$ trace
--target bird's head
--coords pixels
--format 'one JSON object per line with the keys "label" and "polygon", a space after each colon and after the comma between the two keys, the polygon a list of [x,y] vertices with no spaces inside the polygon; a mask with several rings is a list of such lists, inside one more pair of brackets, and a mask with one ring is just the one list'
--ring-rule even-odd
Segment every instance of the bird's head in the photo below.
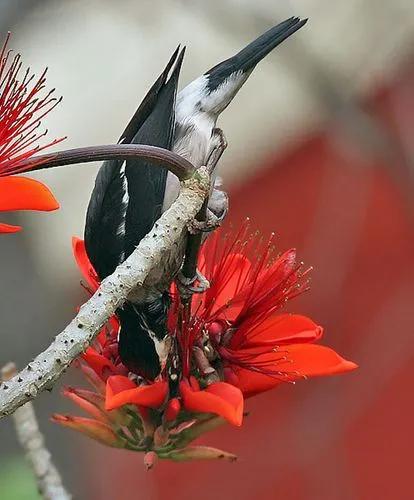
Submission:
{"label": "bird's head", "polygon": [[167,300],[159,301],[153,303],[137,306],[129,303],[125,304],[123,308],[118,310],[117,314],[120,320],[119,339],[119,354],[123,363],[130,371],[139,375],[148,380],[154,380],[161,372],[165,366],[171,347],[171,338],[168,334],[166,323],[166,316],[168,307],[166,304]]}

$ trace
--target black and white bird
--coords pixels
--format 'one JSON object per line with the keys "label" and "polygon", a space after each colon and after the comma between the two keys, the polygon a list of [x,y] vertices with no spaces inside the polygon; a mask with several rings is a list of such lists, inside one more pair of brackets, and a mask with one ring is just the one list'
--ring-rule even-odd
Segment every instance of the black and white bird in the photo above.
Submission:
{"label": "black and white bird", "polygon": [[[161,167],[154,167],[139,158],[125,161],[114,160],[104,162],[98,173],[87,211],[85,230],[85,247],[90,260],[101,280],[112,273],[118,265],[130,255],[144,236],[148,233],[161,214],[167,174],[167,170]],[[158,269],[149,276],[142,288],[138,288],[128,297],[128,301],[116,312],[120,321],[119,344],[119,356],[129,370],[148,379],[154,379],[159,373],[168,358],[170,340],[166,327],[166,318],[170,301],[168,293],[169,286],[184,257],[178,251],[165,260],[163,269]],[[118,141],[128,144],[146,144],[172,150],[175,124],[175,107],[178,79],[184,53],[177,48],[164,70],[146,96]]]}
{"label": "black and white bird", "polygon": [[[204,166],[212,149],[217,143],[216,122],[221,112],[227,107],[258,63],[278,45],[304,25],[307,21],[296,18],[290,18],[267,31],[234,56],[214,67],[188,85],[176,96],[179,74],[184,52],[177,49],[164,70],[144,99],[122,135],[119,142],[159,146],[172,150],[189,160],[196,167]],[[118,264],[127,258],[160,216],[171,204],[178,194],[179,182],[175,176],[163,169],[152,167],[141,160],[106,161],[99,171],[88,208],[85,231],[85,245],[90,260],[101,280],[112,273]],[[162,267],[149,275],[143,286],[133,292],[124,306],[116,312],[120,320],[119,351],[123,363],[132,371],[152,381],[161,371],[168,356],[170,344],[166,323],[169,302],[168,287],[182,266],[187,234],[182,234],[182,242],[166,260]],[[225,198],[215,190],[211,197],[211,209],[216,215],[225,211]]]}

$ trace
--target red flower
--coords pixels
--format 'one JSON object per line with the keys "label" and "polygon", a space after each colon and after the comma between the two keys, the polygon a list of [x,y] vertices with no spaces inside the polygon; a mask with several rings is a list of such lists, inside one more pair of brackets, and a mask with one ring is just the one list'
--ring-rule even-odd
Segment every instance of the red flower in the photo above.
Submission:
{"label": "red flower", "polygon": [[[173,298],[168,323],[171,335],[176,337],[177,351],[173,351],[174,366],[182,368],[174,378],[168,378],[168,367],[153,384],[129,373],[119,358],[117,336],[120,325],[114,316],[100,332],[95,343],[82,356],[81,367],[96,392],[76,389],[66,390],[64,394],[94,418],[54,417],[56,421],[109,444],[147,453],[144,460],[149,468],[156,457],[174,460],[225,458],[233,460],[234,456],[213,448],[188,446],[195,439],[205,432],[218,426],[225,420],[236,426],[242,425],[244,398],[269,389],[281,383],[311,376],[336,374],[354,369],[357,365],[342,358],[330,348],[314,344],[322,338],[323,329],[306,316],[280,312],[287,301],[307,289],[306,272],[296,262],[295,250],[274,257],[272,240],[258,244],[256,236],[248,236],[246,224],[233,240],[224,237],[224,247],[219,244],[219,232],[215,233],[202,249],[199,266],[212,285],[205,293],[194,297],[189,318],[173,286],[171,292]],[[82,240],[73,238],[73,248],[76,260],[91,293],[97,290],[100,281],[90,263]],[[254,247],[256,259],[249,258]]]}
{"label": "red flower", "polygon": [[[52,96],[53,90],[42,97],[41,93],[44,88],[46,71],[35,81],[28,68],[21,76],[21,58],[19,54],[11,58],[11,52],[6,49],[10,37],[9,33],[0,52],[0,211],[29,210],[51,211],[59,208],[59,204],[46,186],[38,181],[21,177],[2,178],[25,170],[20,165],[22,161],[42,150],[63,140],[58,139],[41,146],[36,145],[39,140],[46,135],[46,132],[41,134],[37,132],[42,118],[56,106],[60,101]],[[4,224],[0,224],[0,233],[7,233],[19,231],[21,227]]]}
{"label": "red flower", "polygon": [[[293,314],[282,314],[278,311],[292,298],[306,290],[308,286],[306,279],[309,270],[302,271],[302,264],[296,264],[296,253],[293,249],[275,258],[272,236],[268,242],[257,243],[257,238],[247,235],[248,227],[246,223],[233,240],[228,238],[222,247],[219,243],[219,232],[215,233],[204,245],[201,256],[201,270],[212,284],[207,292],[193,301],[193,318],[184,336],[193,340],[182,350],[189,352],[193,344],[206,332],[213,349],[218,355],[225,380],[239,387],[246,397],[268,390],[283,382],[314,376],[330,375],[354,370],[358,365],[344,359],[328,347],[310,344],[322,338],[323,329],[307,317]],[[255,261],[247,256],[253,253],[253,246],[256,254]]]}

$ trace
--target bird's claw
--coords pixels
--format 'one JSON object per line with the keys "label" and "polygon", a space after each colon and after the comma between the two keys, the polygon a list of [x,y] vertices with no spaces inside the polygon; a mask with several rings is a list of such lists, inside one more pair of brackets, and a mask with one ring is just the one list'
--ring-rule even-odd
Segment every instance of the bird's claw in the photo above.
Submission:
{"label": "bird's claw", "polygon": [[[195,293],[202,293],[206,291],[210,286],[210,282],[203,276],[197,268],[196,273],[192,278],[188,278],[183,275],[181,271],[178,273],[176,283],[177,281],[177,286],[181,295],[185,296],[189,296]],[[198,286],[193,284],[198,280]]]}
{"label": "bird's claw", "polygon": [[220,150],[223,151],[227,148],[228,144],[226,138],[222,129],[216,126],[213,130],[212,134],[214,141],[214,146],[212,147],[215,147]]}
{"label": "bird's claw", "polygon": [[215,127],[212,132],[211,144],[212,144],[210,152],[206,164],[207,168],[210,173],[214,172],[217,164],[226,148],[228,144],[222,129]]}
{"label": "bird's claw", "polygon": [[207,213],[207,219],[203,221],[199,221],[195,219],[189,222],[187,227],[190,234],[207,233],[212,231],[216,229],[220,226],[226,215],[227,211],[219,216],[215,215],[212,211],[208,210]]}
{"label": "bird's claw", "polygon": [[212,193],[209,200],[208,204],[207,215],[211,214],[211,218],[215,220],[215,228],[219,227],[224,220],[227,215],[229,207],[229,203],[228,196],[226,192],[215,188]]}

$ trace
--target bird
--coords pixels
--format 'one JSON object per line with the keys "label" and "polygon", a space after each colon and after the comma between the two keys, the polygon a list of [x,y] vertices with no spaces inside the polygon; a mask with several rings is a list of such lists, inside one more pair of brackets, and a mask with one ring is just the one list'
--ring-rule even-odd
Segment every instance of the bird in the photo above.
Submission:
{"label": "bird", "polygon": [[[84,235],[86,252],[100,280],[113,273],[118,265],[127,258],[161,215],[167,172],[163,167],[154,167],[142,159],[128,159],[127,161],[113,160],[104,162],[98,173],[87,210]],[[156,270],[149,278],[142,288],[138,288],[131,293],[125,303],[116,313],[120,323],[118,338],[119,355],[124,365],[132,372],[152,381],[160,372],[168,357],[170,341],[166,326],[167,313],[170,302],[168,291],[171,279],[163,280],[164,275],[174,275],[176,267],[180,267],[183,256],[178,252],[166,259],[163,269]],[[179,75],[185,50],[177,48],[162,73],[147,94],[117,142],[128,144],[146,144],[172,150],[175,122],[175,105]]]}
{"label": "bird", "polygon": [[[219,115],[225,110],[259,62],[277,46],[303,26],[307,21],[292,17],[267,31],[249,44],[234,56],[218,64],[186,86],[177,94],[178,81],[185,50],[177,48],[164,70],[148,92],[119,139],[120,144],[145,144],[162,147],[173,151],[190,161],[197,169],[206,163],[212,150],[222,138],[222,133],[216,126]],[[173,174],[159,167],[155,168],[141,159],[123,161],[115,160],[104,162],[98,174],[88,207],[85,228],[85,245],[88,256],[101,280],[113,272],[117,266],[127,258],[177,196],[179,191],[179,181]],[[163,370],[170,352],[172,340],[167,328],[167,317],[170,304],[169,289],[171,283],[179,272],[183,261],[187,237],[185,230],[180,237],[180,242],[157,270],[152,271],[141,287],[137,287],[128,297],[126,303],[116,312],[120,321],[119,342],[119,355],[124,365],[132,372],[148,380],[154,380]],[[220,214],[225,213],[227,198],[220,189],[213,189],[210,194],[209,208],[220,220]]]}

